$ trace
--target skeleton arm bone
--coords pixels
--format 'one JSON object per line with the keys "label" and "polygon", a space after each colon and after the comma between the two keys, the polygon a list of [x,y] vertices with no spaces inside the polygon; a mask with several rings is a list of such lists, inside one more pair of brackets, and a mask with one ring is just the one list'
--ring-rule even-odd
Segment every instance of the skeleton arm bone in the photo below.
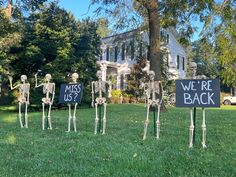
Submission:
{"label": "skeleton arm bone", "polygon": [[[27,96],[27,104],[29,105],[30,104],[29,101],[29,95],[30,93],[28,89]],[[28,84],[29,89],[30,88],[30,84]]]}
{"label": "skeleton arm bone", "polygon": [[91,106],[94,107],[94,81],[90,84],[92,84],[92,93],[91,91],[92,95],[92,101]]}
{"label": "skeleton arm bone", "polygon": [[42,83],[38,85],[37,76],[37,74],[35,74],[35,88],[37,88],[43,86],[43,83]]}
{"label": "skeleton arm bone", "polygon": [[110,81],[107,82],[109,86],[108,91],[108,98],[111,98],[112,94],[111,96],[112,88],[112,86]]}
{"label": "skeleton arm bone", "polygon": [[19,87],[20,85],[21,84],[17,84],[17,85],[13,87],[12,81],[12,77],[10,76],[9,75],[10,86],[11,90],[12,90]]}
{"label": "skeleton arm bone", "polygon": [[52,105],[54,100],[55,94],[55,83],[51,83],[53,84],[53,88],[52,97],[50,104]]}
{"label": "skeleton arm bone", "polygon": [[160,99],[159,103],[161,106],[163,99],[163,89],[162,84],[163,83],[159,82],[159,89],[160,87],[159,94],[159,101]]}

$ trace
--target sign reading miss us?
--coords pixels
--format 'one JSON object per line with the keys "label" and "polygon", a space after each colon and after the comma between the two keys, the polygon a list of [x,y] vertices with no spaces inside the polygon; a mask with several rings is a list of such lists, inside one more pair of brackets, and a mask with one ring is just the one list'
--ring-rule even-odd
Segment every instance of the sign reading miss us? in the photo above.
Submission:
{"label": "sign reading miss us?", "polygon": [[191,79],[187,80],[176,80],[175,85],[176,83],[176,107],[220,107],[220,84],[219,79]]}
{"label": "sign reading miss us?", "polygon": [[77,83],[75,84],[62,84],[60,88],[59,104],[60,103],[81,103],[82,96],[83,86],[81,83]]}

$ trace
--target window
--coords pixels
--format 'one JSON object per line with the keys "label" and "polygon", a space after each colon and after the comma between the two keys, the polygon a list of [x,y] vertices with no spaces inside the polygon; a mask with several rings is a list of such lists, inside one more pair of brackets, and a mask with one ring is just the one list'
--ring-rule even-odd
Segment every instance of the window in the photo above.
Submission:
{"label": "window", "polygon": [[166,62],[168,69],[169,67],[169,52],[167,52],[166,55]]}
{"label": "window", "polygon": [[126,56],[129,61],[131,58],[131,41],[129,42],[127,42],[126,49]]}
{"label": "window", "polygon": [[110,49],[110,57],[109,55],[110,59],[109,57],[110,61],[112,61],[112,63],[115,59],[115,49],[116,48],[112,47]]}
{"label": "window", "polygon": [[143,50],[142,52],[143,48],[143,44],[141,40],[140,42],[139,51],[139,56],[142,56],[143,54]]}
{"label": "window", "polygon": [[123,43],[122,46],[122,60],[125,60],[125,43]]}
{"label": "window", "polygon": [[131,47],[131,60],[135,59],[134,58],[134,51],[135,53],[134,45],[134,41],[133,39],[130,43]]}
{"label": "window", "polygon": [[179,55],[177,55],[177,69],[179,69],[180,64]]}
{"label": "window", "polygon": [[109,47],[107,47],[106,52],[106,60],[109,61]]}
{"label": "window", "polygon": [[113,61],[117,62],[118,54],[118,46],[115,46],[115,60]]}
{"label": "window", "polygon": [[166,39],[167,44],[169,44],[169,34],[167,34]]}
{"label": "window", "polygon": [[182,60],[183,58],[182,65],[182,70],[185,71],[185,58],[183,56]]}

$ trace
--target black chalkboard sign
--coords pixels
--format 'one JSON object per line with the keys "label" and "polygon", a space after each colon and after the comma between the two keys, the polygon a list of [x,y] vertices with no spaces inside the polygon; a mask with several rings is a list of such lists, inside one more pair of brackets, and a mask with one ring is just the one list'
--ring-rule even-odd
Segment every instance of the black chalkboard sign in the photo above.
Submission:
{"label": "black chalkboard sign", "polygon": [[84,86],[80,83],[76,83],[78,84],[62,84],[60,88],[60,90],[59,103],[81,103],[83,87]]}
{"label": "black chalkboard sign", "polygon": [[176,80],[175,85],[176,83],[176,107],[220,107],[220,84],[219,79],[194,79],[190,80]]}

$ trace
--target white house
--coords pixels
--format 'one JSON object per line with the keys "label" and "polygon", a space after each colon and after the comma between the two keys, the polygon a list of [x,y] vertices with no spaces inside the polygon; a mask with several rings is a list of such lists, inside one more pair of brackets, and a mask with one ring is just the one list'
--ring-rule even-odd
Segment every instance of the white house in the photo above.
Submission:
{"label": "white house", "polygon": [[[105,82],[105,80],[112,79],[115,83],[115,85],[113,81],[113,88],[120,89],[125,89],[127,84],[126,85],[126,81],[127,75],[129,75],[132,67],[136,62],[137,57],[141,56],[148,57],[148,50],[149,40],[148,33],[143,31],[137,30],[133,30],[124,33],[110,36],[103,38],[101,47],[102,53],[98,61],[102,71],[102,78]],[[176,30],[172,28],[166,29],[161,29],[161,48],[165,54],[165,60],[169,72],[171,76],[169,78],[170,80],[180,78],[182,79],[186,77],[186,66],[187,62],[186,53],[184,48],[178,41],[178,34]],[[149,61],[146,69],[149,70]]]}

